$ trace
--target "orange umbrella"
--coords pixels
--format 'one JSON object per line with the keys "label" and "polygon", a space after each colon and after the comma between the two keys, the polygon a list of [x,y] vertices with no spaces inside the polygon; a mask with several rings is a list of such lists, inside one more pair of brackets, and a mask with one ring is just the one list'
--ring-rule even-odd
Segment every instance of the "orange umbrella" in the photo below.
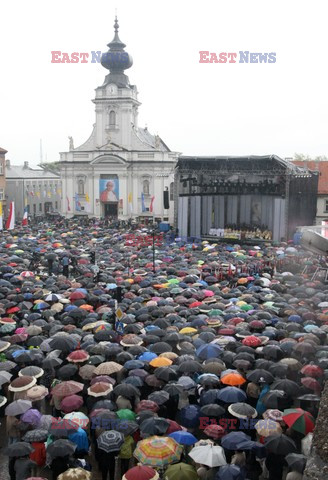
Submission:
{"label": "orange umbrella", "polygon": [[244,384],[246,381],[246,380],[243,376],[238,373],[236,373],[232,372],[227,374],[222,377],[221,378],[221,382],[224,384],[232,386],[236,386]]}
{"label": "orange umbrella", "polygon": [[168,358],[162,357],[158,357],[151,360],[149,364],[153,367],[158,368],[156,367],[161,367],[170,366],[173,362]]}
{"label": "orange umbrella", "polygon": [[84,310],[91,311],[93,310],[93,307],[90,305],[88,304],[84,304],[79,307],[79,308]]}

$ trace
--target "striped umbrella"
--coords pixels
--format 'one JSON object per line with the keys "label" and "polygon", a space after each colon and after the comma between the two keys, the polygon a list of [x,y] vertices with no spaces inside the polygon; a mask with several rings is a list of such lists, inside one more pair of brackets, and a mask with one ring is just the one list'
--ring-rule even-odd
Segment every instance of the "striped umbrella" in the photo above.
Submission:
{"label": "striped umbrella", "polygon": [[178,444],[174,439],[167,437],[163,437],[153,436],[139,442],[134,452],[134,455],[141,464],[162,467],[175,462],[179,461],[183,450],[183,446]]}
{"label": "striped umbrella", "polygon": [[294,409],[290,409],[284,410],[283,415],[283,419],[286,424],[292,429],[301,433],[305,435],[313,431],[315,425],[315,421],[312,415],[308,412],[300,408],[296,408]]}
{"label": "striped umbrella", "polygon": [[109,430],[104,432],[98,437],[97,442],[98,448],[105,451],[106,453],[113,452],[118,452],[123,444],[124,442],[124,435],[121,433],[117,431],[113,430]]}

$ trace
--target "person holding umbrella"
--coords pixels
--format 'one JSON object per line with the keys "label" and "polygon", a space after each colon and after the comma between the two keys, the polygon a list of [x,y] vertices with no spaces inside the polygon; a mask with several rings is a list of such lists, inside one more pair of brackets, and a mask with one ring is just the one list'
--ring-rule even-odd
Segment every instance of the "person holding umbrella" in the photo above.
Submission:
{"label": "person holding umbrella", "polygon": [[28,456],[23,456],[25,457],[20,457],[16,459],[14,466],[15,473],[16,477],[16,480],[24,480],[32,475],[32,468],[36,466],[36,463],[29,458]]}

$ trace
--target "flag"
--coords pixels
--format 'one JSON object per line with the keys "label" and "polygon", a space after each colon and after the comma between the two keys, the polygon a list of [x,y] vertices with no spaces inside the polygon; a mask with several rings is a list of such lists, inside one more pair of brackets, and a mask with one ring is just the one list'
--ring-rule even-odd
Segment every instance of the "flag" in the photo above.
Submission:
{"label": "flag", "polygon": [[27,206],[25,206],[24,211],[23,219],[22,220],[22,224],[23,226],[27,226],[28,224],[28,211]]}
{"label": "flag", "polygon": [[51,198],[52,194],[51,191],[49,191],[47,192],[48,198]]}
{"label": "flag", "polygon": [[5,228],[8,230],[10,230],[14,229],[15,225],[15,206],[13,201],[11,202],[10,203],[10,209]]}
{"label": "flag", "polygon": [[144,193],[141,193],[141,200],[142,208],[142,212],[145,212],[146,210],[145,204],[144,199],[145,201]]}
{"label": "flag", "polygon": [[36,194],[37,197],[40,198],[40,191],[37,191]]}
{"label": "flag", "polygon": [[132,194],[131,191],[128,195],[128,201],[130,212],[131,214],[132,212]]}
{"label": "flag", "polygon": [[153,212],[153,203],[155,198],[153,195],[151,199],[149,211],[152,212]]}
{"label": "flag", "polygon": [[88,194],[89,193],[86,193],[85,198],[85,199],[87,203],[86,208],[87,212],[91,212],[91,207],[90,198]]}
{"label": "flag", "polygon": [[76,192],[75,197],[75,210],[77,211],[81,211],[81,204],[80,204],[78,195]]}
{"label": "flag", "polygon": [[85,196],[86,202],[90,203],[88,202],[90,202],[90,198],[87,192]]}
{"label": "flag", "polygon": [[3,230],[3,210],[2,201],[0,201],[0,230]]}
{"label": "flag", "polygon": [[71,211],[70,204],[68,196],[66,196],[67,204],[67,211]]}
{"label": "flag", "polygon": [[45,197],[47,196],[47,192],[46,189],[44,189],[43,194],[44,198]]}

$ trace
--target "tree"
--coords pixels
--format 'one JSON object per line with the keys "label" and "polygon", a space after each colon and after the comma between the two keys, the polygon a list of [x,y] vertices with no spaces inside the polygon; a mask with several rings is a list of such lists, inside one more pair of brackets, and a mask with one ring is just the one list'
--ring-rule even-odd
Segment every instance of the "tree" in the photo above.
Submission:
{"label": "tree", "polygon": [[317,157],[312,158],[308,155],[303,154],[295,153],[294,158],[294,160],[301,161],[318,161],[316,162],[324,161],[328,161],[328,157],[324,155],[320,156],[315,156]]}

